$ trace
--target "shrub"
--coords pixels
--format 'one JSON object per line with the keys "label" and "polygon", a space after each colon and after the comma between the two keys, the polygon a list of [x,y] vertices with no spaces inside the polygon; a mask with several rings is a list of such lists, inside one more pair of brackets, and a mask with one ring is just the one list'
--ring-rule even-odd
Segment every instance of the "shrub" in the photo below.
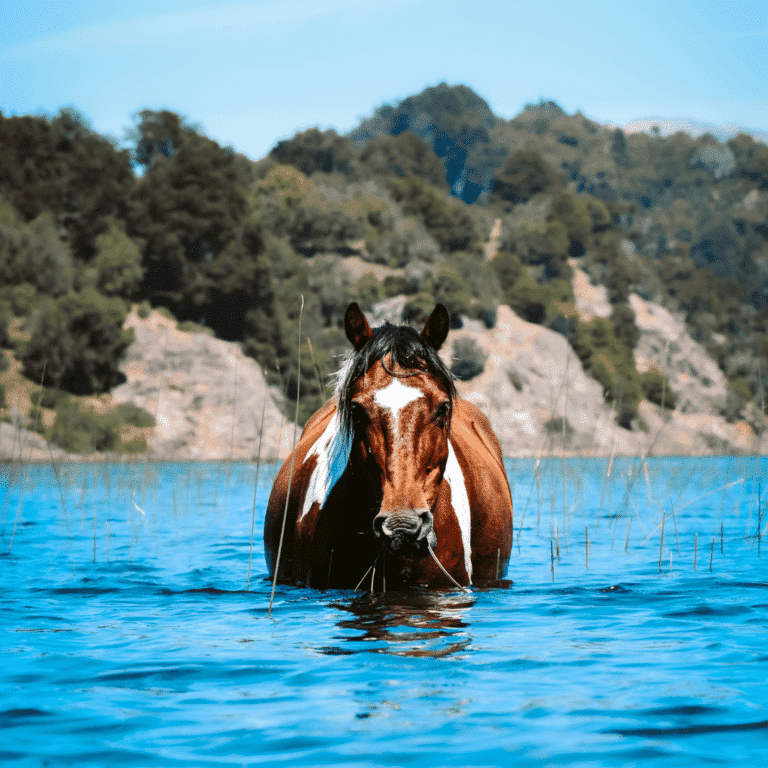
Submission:
{"label": "shrub", "polygon": [[371,309],[373,305],[380,301],[382,297],[382,287],[380,283],[373,274],[368,273],[362,276],[356,283],[351,291],[353,300],[356,300],[360,306],[367,310]]}
{"label": "shrub", "polygon": [[677,400],[675,394],[671,389],[668,379],[662,371],[654,366],[649,369],[640,375],[640,381],[643,392],[646,398],[650,401],[662,407],[672,410],[677,406]]}
{"label": "shrub", "polygon": [[409,297],[403,308],[403,322],[420,330],[435,307],[435,299],[431,293],[425,292],[419,292]]}
{"label": "shrub", "polygon": [[7,408],[6,393],[6,388],[4,384],[0,382],[0,408]]}
{"label": "shrub", "polygon": [[636,316],[630,305],[623,303],[618,303],[613,305],[610,319],[614,326],[616,336],[632,350],[636,347],[640,337],[640,331],[636,324]]}
{"label": "shrub", "polygon": [[58,389],[44,387],[31,393],[30,398],[33,405],[43,408],[50,409],[56,409],[62,401],[67,399],[70,395]]}
{"label": "shrub", "polygon": [[553,416],[543,423],[544,428],[547,434],[552,437],[561,436],[567,443],[570,439],[575,431],[568,421],[562,417]]}
{"label": "shrub", "polygon": [[85,408],[74,398],[68,398],[60,402],[54,423],[50,431],[49,440],[70,453],[87,453],[93,451],[107,451],[114,450],[120,446],[119,422],[114,413],[100,414]]}
{"label": "shrub", "polygon": [[523,388],[523,380],[520,374],[516,371],[508,371],[508,379],[517,392],[521,392]]}
{"label": "shrub", "polygon": [[406,279],[404,276],[396,275],[387,275],[382,283],[384,297],[387,298],[407,293],[408,284]]}
{"label": "shrub", "polygon": [[472,301],[472,297],[466,287],[466,282],[455,270],[448,268],[443,268],[430,281],[426,292],[431,294],[433,308],[435,303],[440,302],[446,306],[450,316],[451,328],[460,328],[462,324],[460,316],[469,314]]}
{"label": "shrub", "polygon": [[115,414],[120,421],[135,427],[144,428],[154,427],[156,423],[155,417],[150,413],[144,409],[130,402],[125,402],[117,405],[114,410]]}
{"label": "shrub", "polygon": [[573,343],[574,348],[582,363],[586,372],[602,385],[604,397],[616,407],[617,421],[622,427],[630,429],[632,420],[637,416],[637,408],[643,395],[640,379],[636,369],[632,350],[616,335],[614,326],[608,319],[596,318],[588,323],[578,323]]}
{"label": "shrub", "polygon": [[571,318],[576,316],[575,304],[571,283],[563,279],[557,279],[542,283],[538,283],[529,276],[528,271],[524,271],[516,283],[505,292],[504,299],[515,312],[528,322],[550,326],[559,318]]}
{"label": "shrub", "polygon": [[32,406],[27,415],[27,425],[30,430],[39,434],[45,434],[45,428],[43,420],[43,414],[41,409],[35,406]]}
{"label": "shrub", "polygon": [[460,381],[467,381],[475,377],[483,372],[487,356],[486,354],[473,338],[460,338],[453,345],[452,351],[453,361],[451,367],[451,371]]}
{"label": "shrub", "polygon": [[580,255],[579,250],[582,254],[593,229],[593,221],[589,204],[589,198],[577,196],[565,191],[560,191],[554,198],[548,218],[551,222],[559,222],[564,229],[573,255]]}
{"label": "shrub", "polygon": [[506,291],[512,288],[523,272],[524,267],[520,258],[517,254],[507,251],[502,251],[495,257],[491,263],[496,272],[502,291]]}
{"label": "shrub", "polygon": [[514,235],[516,249],[527,264],[544,264],[546,269],[546,277],[557,277],[561,272],[570,279],[570,269],[567,265],[567,258],[569,251],[569,241],[565,227],[560,221],[548,221],[545,225],[524,226]]}
{"label": "shrub", "polygon": [[148,446],[145,437],[137,437],[122,443],[118,449],[123,453],[134,454],[147,452]]}
{"label": "shrub", "polygon": [[[9,328],[12,317],[12,310],[9,302],[2,299],[0,299],[0,347],[9,348],[11,345],[11,341],[9,333]],[[2,362],[0,362],[0,370],[5,370],[2,367]]]}
{"label": "shrub", "polygon": [[732,422],[736,421],[742,417],[746,406],[752,398],[752,392],[748,382],[744,377],[736,377],[727,382],[727,391],[724,415],[727,421]]}

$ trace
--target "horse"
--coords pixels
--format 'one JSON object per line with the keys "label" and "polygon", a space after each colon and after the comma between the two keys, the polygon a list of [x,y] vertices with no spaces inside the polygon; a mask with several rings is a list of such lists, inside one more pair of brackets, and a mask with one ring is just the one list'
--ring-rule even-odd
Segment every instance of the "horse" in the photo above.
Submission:
{"label": "horse", "polygon": [[439,302],[421,330],[387,323],[373,330],[356,302],[352,302],[344,315],[345,334],[353,347],[337,376],[336,393],[308,420],[297,444],[278,472],[268,502],[264,526],[264,548],[269,575],[276,582],[319,588],[357,588],[363,583],[381,591],[418,586],[439,588],[491,584],[506,572],[513,542],[513,505],[500,445],[487,418],[475,406],[458,396],[452,375],[438,353],[449,332],[449,314]]}

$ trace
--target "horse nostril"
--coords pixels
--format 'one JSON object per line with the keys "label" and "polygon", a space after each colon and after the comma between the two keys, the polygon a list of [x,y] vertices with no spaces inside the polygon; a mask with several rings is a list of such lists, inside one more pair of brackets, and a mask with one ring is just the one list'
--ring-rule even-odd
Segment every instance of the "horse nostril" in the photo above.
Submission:
{"label": "horse nostril", "polygon": [[409,509],[390,512],[381,512],[374,518],[373,527],[376,534],[394,553],[404,548],[414,550],[425,550],[424,543],[434,546],[436,541],[433,529],[433,520],[432,513],[426,509]]}

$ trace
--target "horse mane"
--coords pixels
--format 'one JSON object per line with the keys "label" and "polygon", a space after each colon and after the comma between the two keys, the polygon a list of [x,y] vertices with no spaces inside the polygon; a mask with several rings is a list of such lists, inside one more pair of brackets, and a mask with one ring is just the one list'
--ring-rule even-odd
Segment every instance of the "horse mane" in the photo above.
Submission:
{"label": "horse mane", "polygon": [[[351,436],[353,430],[351,408],[353,385],[379,360],[390,353],[390,368],[386,369],[394,376],[405,377],[422,372],[434,377],[445,391],[452,405],[457,396],[453,375],[434,348],[426,342],[416,330],[407,326],[398,326],[388,323],[373,329],[373,338],[358,352],[352,351],[338,373],[337,394],[341,430],[346,435]],[[396,368],[402,369],[404,373],[395,373]]]}

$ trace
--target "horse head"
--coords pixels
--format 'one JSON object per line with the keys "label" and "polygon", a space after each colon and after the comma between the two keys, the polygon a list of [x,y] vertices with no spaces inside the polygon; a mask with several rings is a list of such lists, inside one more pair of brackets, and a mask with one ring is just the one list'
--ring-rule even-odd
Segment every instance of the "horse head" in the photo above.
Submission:
{"label": "horse head", "polygon": [[437,542],[433,512],[449,456],[449,436],[453,406],[456,394],[451,374],[437,353],[446,338],[449,327],[448,311],[438,303],[420,334],[411,328],[387,325],[373,331],[357,304],[353,302],[345,314],[345,332],[355,351],[340,383],[339,406],[341,426],[346,432],[351,447],[349,459],[352,471],[367,478],[374,498],[378,503],[378,511],[373,520],[373,528],[383,547],[396,557],[423,557]]}

